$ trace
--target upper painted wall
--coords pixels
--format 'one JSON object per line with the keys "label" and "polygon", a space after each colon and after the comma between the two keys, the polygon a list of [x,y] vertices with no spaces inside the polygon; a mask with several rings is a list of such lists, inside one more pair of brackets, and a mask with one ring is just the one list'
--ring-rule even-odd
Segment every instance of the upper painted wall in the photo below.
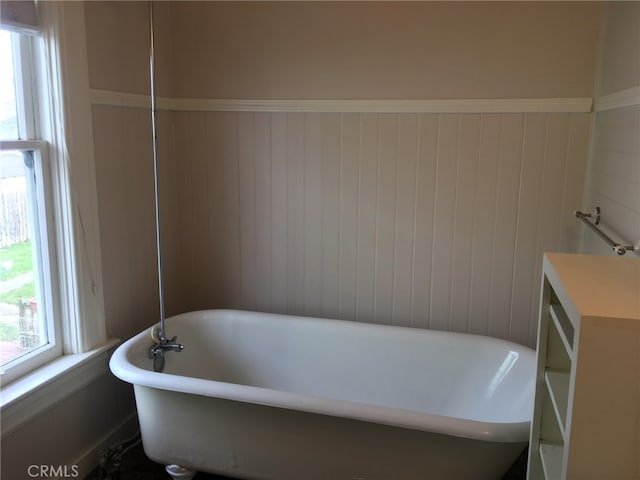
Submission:
{"label": "upper painted wall", "polygon": [[[150,67],[149,63],[150,39],[149,3],[144,1],[89,1],[84,4],[90,83],[91,88],[138,94],[150,94]],[[173,74],[171,70],[172,36],[170,30],[171,6],[166,2],[154,2],[156,81],[158,95],[169,95],[172,89]]]}
{"label": "upper painted wall", "polygon": [[594,2],[174,2],[172,7],[174,95],[179,97],[250,98],[399,98],[403,99],[592,97],[601,20],[602,4]]}
{"label": "upper painted wall", "polygon": [[611,2],[607,4],[607,17],[606,34],[604,40],[602,66],[600,74],[599,95],[604,96],[634,87],[640,86],[640,1],[631,1],[629,2]]}

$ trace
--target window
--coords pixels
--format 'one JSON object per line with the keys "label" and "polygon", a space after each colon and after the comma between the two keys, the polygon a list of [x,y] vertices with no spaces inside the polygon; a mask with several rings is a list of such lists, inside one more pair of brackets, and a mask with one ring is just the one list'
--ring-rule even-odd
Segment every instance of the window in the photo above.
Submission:
{"label": "window", "polygon": [[0,372],[3,384],[61,354],[59,311],[57,301],[59,294],[55,287],[57,274],[55,258],[54,226],[49,219],[53,218],[53,199],[51,193],[52,176],[48,161],[49,143],[40,140],[39,109],[35,44],[36,38],[28,34],[14,32],[2,29],[0,33],[0,173]]}
{"label": "window", "polygon": [[[0,178],[13,177],[1,191],[14,189],[25,205],[22,243],[17,237],[10,241],[21,244],[23,262],[20,267],[14,258],[6,258],[5,270],[24,270],[19,282],[32,279],[25,291],[16,295],[18,337],[7,340],[17,345],[20,351],[0,363],[0,411],[3,417],[3,434],[37,414],[51,404],[106,370],[105,358],[118,340],[107,339],[102,288],[102,273],[94,158],[91,107],[83,2],[42,2],[1,0],[0,5],[0,152]],[[0,271],[0,282],[6,282],[8,273]],[[8,290],[6,283],[0,289]]]}

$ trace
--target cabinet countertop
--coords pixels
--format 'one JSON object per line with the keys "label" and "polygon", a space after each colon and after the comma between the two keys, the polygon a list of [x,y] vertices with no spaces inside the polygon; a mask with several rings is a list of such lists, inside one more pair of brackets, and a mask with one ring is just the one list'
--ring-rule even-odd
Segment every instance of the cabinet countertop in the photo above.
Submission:
{"label": "cabinet countertop", "polygon": [[555,288],[564,291],[579,314],[585,317],[602,317],[635,320],[640,321],[640,257],[614,257],[590,255],[554,253],[544,253],[544,268]]}

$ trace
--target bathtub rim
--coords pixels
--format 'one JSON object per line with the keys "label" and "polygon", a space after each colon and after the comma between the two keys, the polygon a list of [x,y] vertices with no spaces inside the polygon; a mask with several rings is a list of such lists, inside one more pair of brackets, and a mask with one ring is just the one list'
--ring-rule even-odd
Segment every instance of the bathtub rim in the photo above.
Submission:
{"label": "bathtub rim", "polygon": [[[204,396],[311,413],[376,423],[388,426],[419,430],[477,440],[504,443],[525,443],[529,440],[530,421],[510,422],[487,422],[364,403],[272,389],[268,388],[179,375],[168,373],[159,373],[136,366],[131,360],[151,345],[149,327],[124,342],[115,350],[109,361],[110,370],[119,379],[132,384],[173,392]],[[184,313],[167,318],[168,320],[215,312],[269,315],[298,316],[228,309],[208,309]],[[535,352],[528,347],[505,340],[484,336],[465,333],[430,331],[439,333],[478,337],[483,340],[512,346],[521,352],[533,352],[535,362]],[[299,317],[305,319],[347,323],[356,325],[404,330],[409,327],[363,323],[344,320],[331,320],[315,317]]]}

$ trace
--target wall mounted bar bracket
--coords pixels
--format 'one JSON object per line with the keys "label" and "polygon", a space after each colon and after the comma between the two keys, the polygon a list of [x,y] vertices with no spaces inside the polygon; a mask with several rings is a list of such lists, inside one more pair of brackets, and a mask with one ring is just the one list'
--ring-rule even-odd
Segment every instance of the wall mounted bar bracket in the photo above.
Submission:
{"label": "wall mounted bar bracket", "polygon": [[[609,245],[616,254],[621,255],[625,255],[628,251],[638,253],[640,253],[640,240],[634,245],[624,245],[615,241],[599,228],[601,217],[601,212],[600,207],[596,207],[594,213],[584,213],[580,211],[575,211],[574,215],[588,226],[603,240]],[[589,220],[593,217],[594,221]]]}

